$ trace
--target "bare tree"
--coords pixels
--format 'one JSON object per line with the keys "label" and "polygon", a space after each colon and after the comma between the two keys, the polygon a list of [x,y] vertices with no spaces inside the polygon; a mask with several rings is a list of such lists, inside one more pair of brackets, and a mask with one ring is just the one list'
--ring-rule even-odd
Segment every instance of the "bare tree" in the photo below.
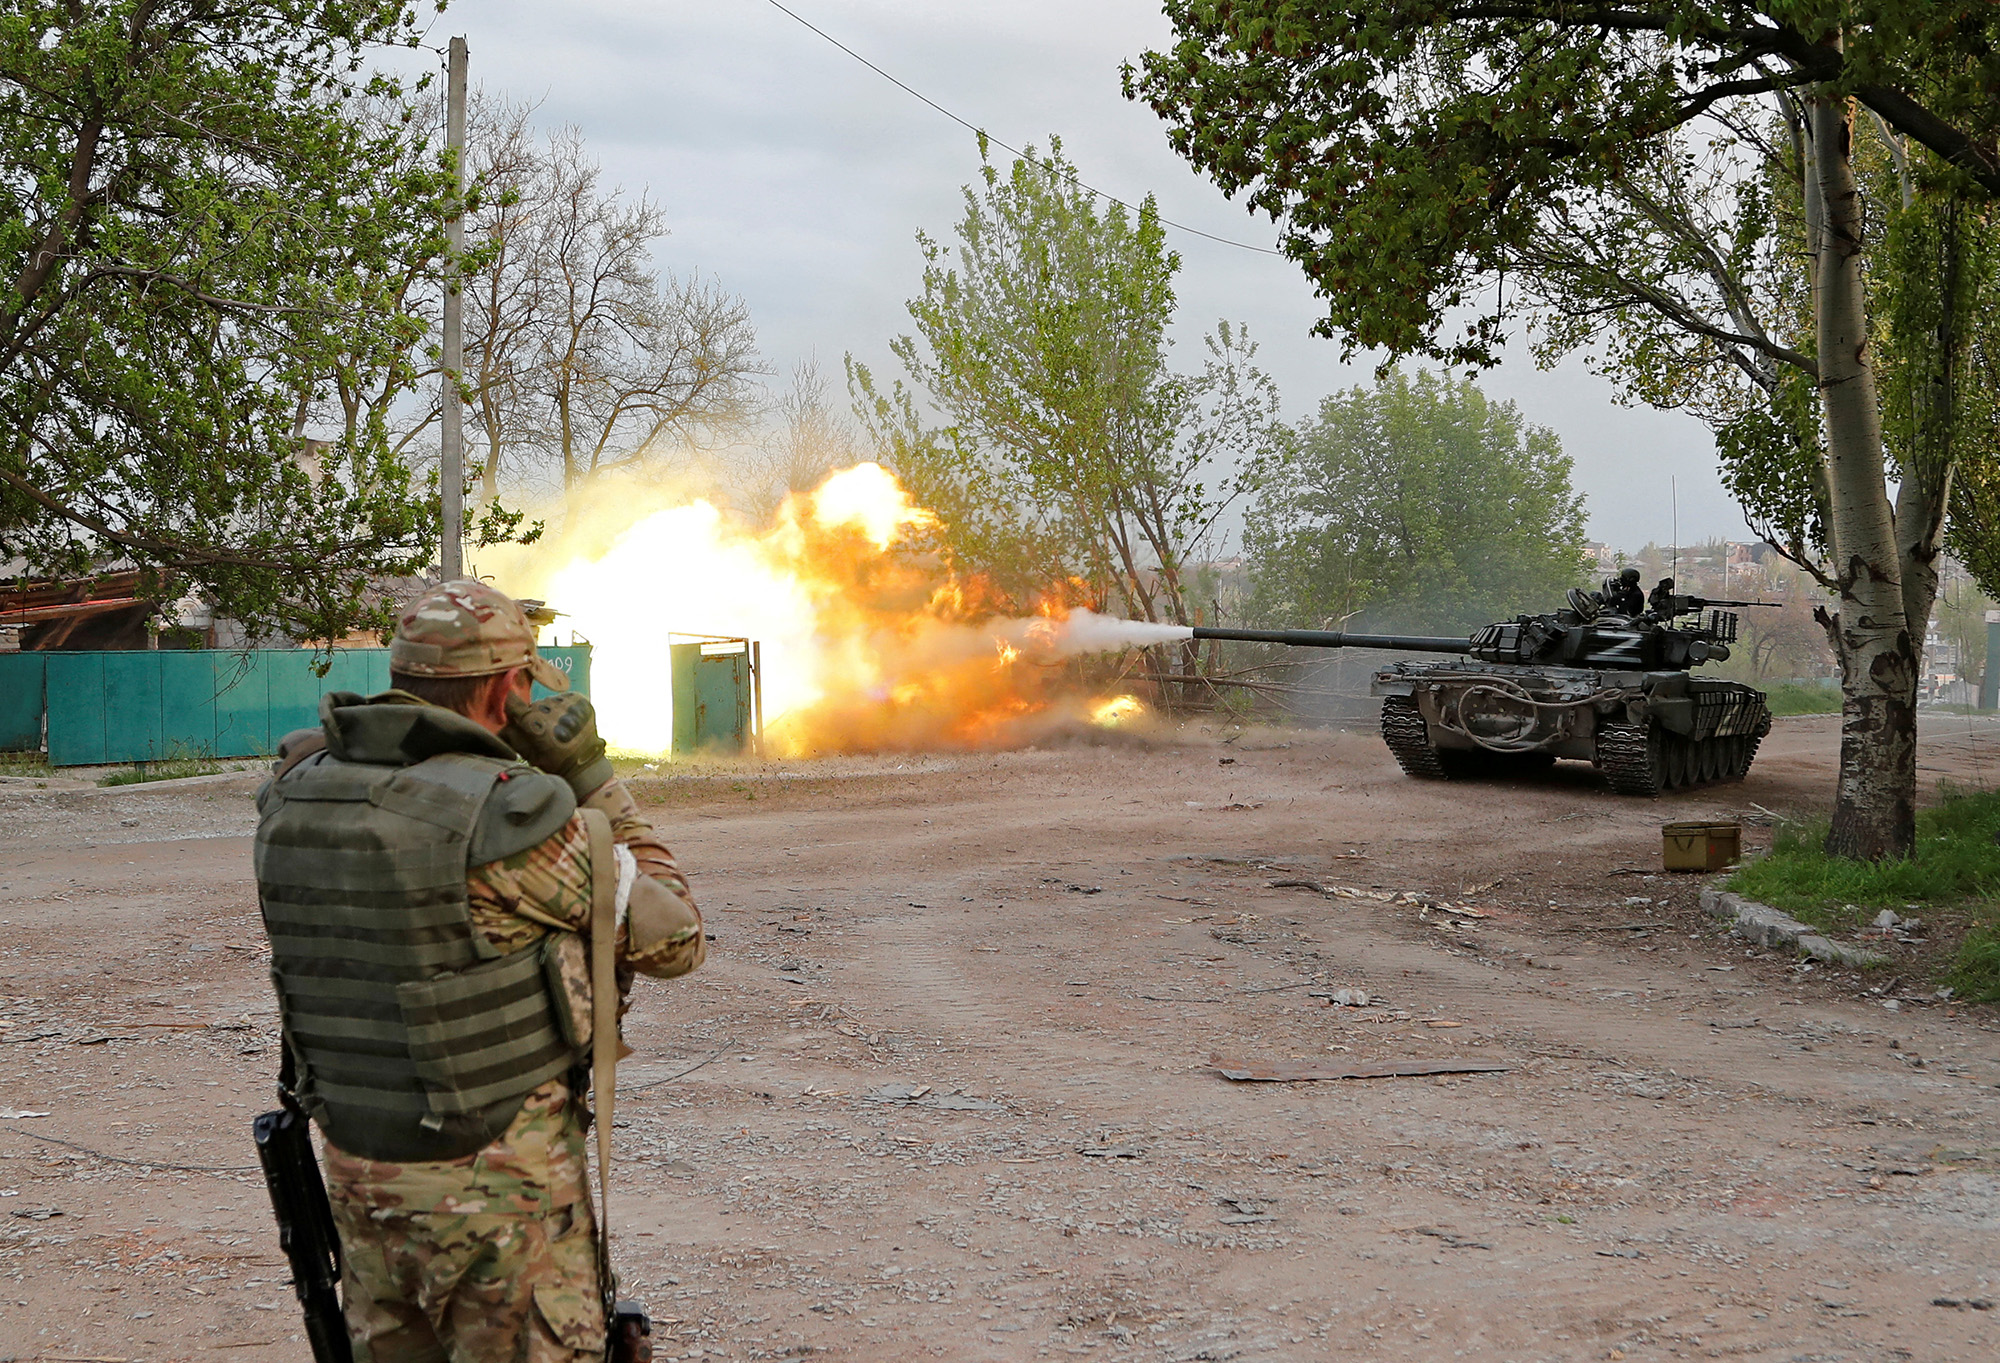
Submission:
{"label": "bare tree", "polygon": [[827,382],[815,357],[799,362],[793,370],[791,387],[771,405],[761,437],[749,448],[737,480],[737,496],[745,511],[759,519],[770,519],[790,494],[808,492],[830,473],[863,459],[854,427],[829,400]]}
{"label": "bare tree", "polygon": [[542,407],[541,429],[533,443],[560,467],[566,492],[610,469],[657,461],[674,446],[700,445],[749,418],[758,363],[746,305],[714,283],[657,273],[650,264],[650,248],[665,232],[663,210],[643,194],[634,200],[602,185],[601,167],[589,157],[573,127],[551,137],[544,172],[548,202],[536,247],[544,319],[534,329],[541,347],[533,381]]}
{"label": "bare tree", "polygon": [[510,441],[535,422],[536,377],[542,350],[540,331],[548,323],[548,281],[540,263],[541,238],[554,205],[546,156],[530,122],[534,106],[478,93],[472,101],[468,171],[480,191],[468,237],[484,253],[476,273],[465,284],[467,335],[464,381],[486,449],[481,464],[482,501],[496,501]]}
{"label": "bare tree", "polygon": [[[751,414],[759,367],[746,304],[714,282],[663,275],[652,265],[651,250],[666,233],[664,213],[654,201],[608,186],[576,127],[539,134],[532,123],[534,106],[478,91],[470,103],[467,161],[467,252],[462,262],[466,333],[461,388],[484,446],[479,475],[482,501],[494,505],[504,484],[549,482],[569,491],[609,469],[656,462],[681,446],[700,446],[740,427]],[[423,398],[388,415],[399,451],[414,447],[439,418],[437,314],[441,283],[434,277],[412,277],[401,285],[431,329],[417,381]],[[372,393],[338,393],[348,428],[368,418]]]}

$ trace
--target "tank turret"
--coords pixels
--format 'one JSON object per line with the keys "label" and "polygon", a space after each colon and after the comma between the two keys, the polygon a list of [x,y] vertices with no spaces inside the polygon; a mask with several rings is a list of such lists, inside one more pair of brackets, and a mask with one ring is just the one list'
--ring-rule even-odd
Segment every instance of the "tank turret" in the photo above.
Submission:
{"label": "tank turret", "polygon": [[1654,593],[1647,609],[1630,614],[1606,609],[1607,594],[1574,589],[1563,609],[1484,626],[1468,638],[1196,627],[1194,638],[1329,648],[1356,648],[1456,656],[1436,661],[1398,660],[1375,670],[1370,693],[1382,697],[1382,735],[1405,772],[1416,777],[1445,778],[1552,763],[1559,757],[1592,761],[1620,793],[1648,795],[1715,780],[1742,780],[1771,721],[1763,693],[1739,683],[1689,675],[1694,667],[1727,659],[1739,625],[1733,608],[1773,604]]}

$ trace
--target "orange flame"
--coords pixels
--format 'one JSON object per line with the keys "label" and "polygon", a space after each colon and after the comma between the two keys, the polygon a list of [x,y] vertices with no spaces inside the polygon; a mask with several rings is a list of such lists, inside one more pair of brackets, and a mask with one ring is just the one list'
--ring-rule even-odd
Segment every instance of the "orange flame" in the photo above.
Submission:
{"label": "orange flame", "polygon": [[953,572],[936,547],[937,516],[914,502],[887,469],[868,462],[833,474],[809,493],[790,497],[767,529],[747,527],[704,499],[648,508],[642,490],[617,486],[564,527],[565,555],[525,552],[501,579],[510,591],[549,599],[594,646],[591,687],[606,739],[621,749],[657,754],[671,747],[668,633],[749,637],[762,643],[767,741],[776,754],[1006,746],[1066,724],[1128,725],[1145,711],[1135,697],[1094,695],[1075,669],[1059,665],[1059,633],[1082,584],[1063,581],[1042,594],[1030,619],[1010,617],[989,582]]}

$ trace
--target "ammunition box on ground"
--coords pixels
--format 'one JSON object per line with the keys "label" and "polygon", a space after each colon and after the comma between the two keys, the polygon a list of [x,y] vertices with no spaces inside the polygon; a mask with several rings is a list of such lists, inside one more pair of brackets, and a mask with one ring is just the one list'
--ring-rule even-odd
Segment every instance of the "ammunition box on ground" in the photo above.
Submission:
{"label": "ammunition box on ground", "polygon": [[1668,871],[1716,871],[1737,862],[1741,855],[1741,824],[1733,822],[1679,822],[1664,825],[1662,829],[1663,868]]}

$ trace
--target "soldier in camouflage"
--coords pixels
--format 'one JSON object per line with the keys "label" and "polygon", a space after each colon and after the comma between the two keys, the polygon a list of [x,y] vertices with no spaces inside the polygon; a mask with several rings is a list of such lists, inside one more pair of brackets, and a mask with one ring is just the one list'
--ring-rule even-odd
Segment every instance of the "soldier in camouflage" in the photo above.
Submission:
{"label": "soldier in camouflage", "polygon": [[[580,1363],[604,1358],[606,1325],[585,1147],[591,989],[586,945],[595,877],[616,877],[620,1003],[634,973],[666,978],[692,971],[704,958],[703,924],[673,857],[611,770],[588,703],[536,649],[533,629],[518,603],[476,581],[437,586],[405,609],[390,651],[392,690],[370,698],[334,692],[322,702],[322,727],[289,736],[259,801],[258,876],[295,1091],[325,1136],[326,1183],[341,1239],[345,1317],[358,1363]],[[609,820],[615,866],[592,865],[589,810]],[[530,705],[532,681],[557,693]],[[427,882],[411,865],[441,867]]]}

